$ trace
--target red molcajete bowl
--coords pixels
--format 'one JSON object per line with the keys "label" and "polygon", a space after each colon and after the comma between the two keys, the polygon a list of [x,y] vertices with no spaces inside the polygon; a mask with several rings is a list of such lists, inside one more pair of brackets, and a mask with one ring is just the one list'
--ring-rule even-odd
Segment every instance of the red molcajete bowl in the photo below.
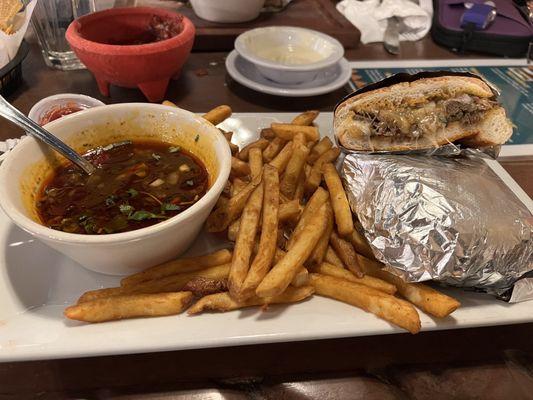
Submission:
{"label": "red molcajete bowl", "polygon": [[[178,77],[185,62],[189,55],[193,45],[195,30],[194,26],[189,19],[168,10],[144,7],[110,9],[84,16],[72,22],[66,33],[66,37],[72,49],[78,57],[95,76],[100,92],[105,96],[109,96],[109,84],[131,88],[138,87],[150,101],[154,102],[163,100],[170,79]],[[143,44],[127,44],[142,42],[155,18],[181,24],[181,31],[175,36],[165,40]]]}

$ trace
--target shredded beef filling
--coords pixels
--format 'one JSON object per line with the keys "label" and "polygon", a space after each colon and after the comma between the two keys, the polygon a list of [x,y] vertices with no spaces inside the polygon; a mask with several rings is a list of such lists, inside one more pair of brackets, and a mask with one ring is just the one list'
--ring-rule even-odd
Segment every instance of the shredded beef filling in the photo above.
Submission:
{"label": "shredded beef filling", "polygon": [[464,125],[470,125],[480,121],[484,113],[494,107],[496,102],[489,99],[464,94],[454,98],[435,101],[429,101],[422,106],[417,108],[405,108],[392,111],[388,110],[381,110],[376,114],[365,113],[356,115],[358,119],[370,122],[372,136],[401,137],[406,136],[416,138],[429,133],[433,133],[438,130],[444,128],[449,122],[459,121]]}

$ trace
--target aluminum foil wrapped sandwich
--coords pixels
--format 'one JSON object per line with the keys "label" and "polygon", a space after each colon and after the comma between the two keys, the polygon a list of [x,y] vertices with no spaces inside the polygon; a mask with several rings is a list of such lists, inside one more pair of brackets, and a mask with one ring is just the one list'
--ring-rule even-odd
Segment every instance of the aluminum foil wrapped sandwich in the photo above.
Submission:
{"label": "aluminum foil wrapped sandwich", "polygon": [[[400,74],[351,94],[336,107],[334,121],[335,136],[347,154],[343,162],[341,170],[352,209],[357,215],[376,258],[385,264],[385,268],[409,282],[419,282],[433,279],[451,285],[482,290],[509,300],[514,284],[533,270],[533,228],[530,210],[491,169],[491,163],[482,152],[465,148],[499,147],[512,135],[512,124],[506,117],[504,109],[496,102],[497,92],[476,75],[439,72],[412,75]],[[512,297],[517,301],[533,296],[533,290],[528,290]],[[439,151],[451,148],[455,151]]]}

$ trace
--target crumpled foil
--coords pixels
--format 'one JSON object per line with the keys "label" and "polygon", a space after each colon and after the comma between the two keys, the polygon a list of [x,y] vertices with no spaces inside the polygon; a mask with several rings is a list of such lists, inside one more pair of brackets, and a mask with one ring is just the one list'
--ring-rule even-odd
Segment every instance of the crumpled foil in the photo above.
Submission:
{"label": "crumpled foil", "polygon": [[[411,155],[385,155],[352,153],[347,155],[343,161],[341,171],[352,210],[356,213],[377,259],[385,264],[385,268],[409,282],[433,280],[455,286],[482,290],[509,300],[515,282],[533,269],[533,221],[531,212],[501,180],[481,157],[475,154],[447,157]],[[524,295],[513,295],[515,302],[532,295],[531,290],[523,290]],[[533,288],[531,283],[521,285],[522,289]]]}

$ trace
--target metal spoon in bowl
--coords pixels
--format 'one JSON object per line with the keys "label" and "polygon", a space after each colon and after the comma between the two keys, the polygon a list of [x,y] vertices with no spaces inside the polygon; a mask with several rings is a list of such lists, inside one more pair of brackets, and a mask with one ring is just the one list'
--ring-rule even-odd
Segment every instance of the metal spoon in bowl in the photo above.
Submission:
{"label": "metal spoon in bowl", "polygon": [[95,167],[88,161],[82,157],[73,149],[65,143],[30,119],[9,103],[5,98],[0,95],[0,115],[23,129],[29,134],[45,143],[64,156],[71,161],[86,173],[90,175],[95,171]]}

